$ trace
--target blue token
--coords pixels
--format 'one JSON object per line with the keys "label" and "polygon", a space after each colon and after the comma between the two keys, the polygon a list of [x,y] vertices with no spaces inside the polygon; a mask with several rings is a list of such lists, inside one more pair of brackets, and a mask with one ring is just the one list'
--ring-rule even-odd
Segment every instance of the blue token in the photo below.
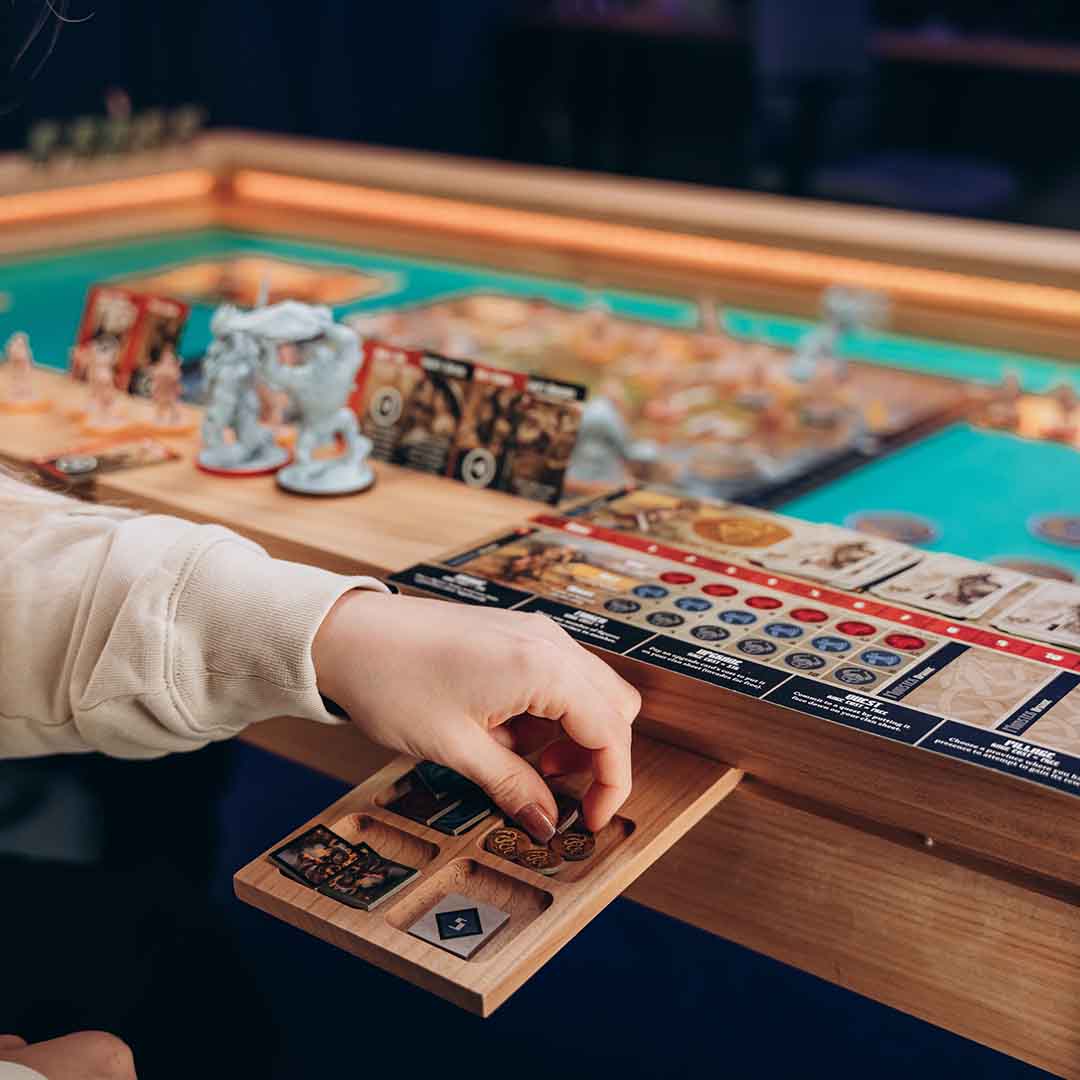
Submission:
{"label": "blue token", "polygon": [[886,668],[895,668],[903,662],[903,658],[896,653],[882,649],[869,648],[863,651],[859,658],[870,666]]}
{"label": "blue token", "polygon": [[757,616],[748,611],[737,609],[731,609],[721,612],[718,617],[720,621],[733,625],[748,625],[757,621]]}
{"label": "blue token", "polygon": [[693,612],[702,612],[710,609],[712,606],[711,602],[700,597],[692,596],[688,596],[675,599],[675,606],[683,610]]}
{"label": "blue token", "polygon": [[640,610],[641,605],[635,601],[624,598],[614,598],[607,601],[604,605],[605,609],[615,613],[627,614],[636,612]]}
{"label": "blue token", "polygon": [[773,637],[785,639],[794,639],[802,636],[804,630],[796,624],[781,622],[767,624],[764,628],[764,632]]}
{"label": "blue token", "polygon": [[668,596],[668,590],[662,586],[651,584],[644,584],[635,587],[632,591],[637,596],[648,599],[659,599]]}
{"label": "blue token", "polygon": [[848,651],[852,647],[851,642],[844,638],[831,635],[824,635],[813,638],[811,643],[814,647],[824,652],[839,653]]}

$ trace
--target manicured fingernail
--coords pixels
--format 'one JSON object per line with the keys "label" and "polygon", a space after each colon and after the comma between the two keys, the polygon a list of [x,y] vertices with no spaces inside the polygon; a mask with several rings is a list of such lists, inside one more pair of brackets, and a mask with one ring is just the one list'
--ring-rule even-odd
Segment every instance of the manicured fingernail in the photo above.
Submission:
{"label": "manicured fingernail", "polygon": [[526,806],[518,813],[517,820],[529,833],[535,841],[545,844],[551,840],[555,833],[555,828],[554,824],[538,803],[531,803]]}

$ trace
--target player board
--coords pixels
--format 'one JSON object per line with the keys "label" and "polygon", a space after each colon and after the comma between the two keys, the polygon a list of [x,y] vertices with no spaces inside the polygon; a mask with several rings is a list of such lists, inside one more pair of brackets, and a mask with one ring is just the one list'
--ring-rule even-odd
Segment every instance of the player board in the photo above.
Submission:
{"label": "player board", "polygon": [[741,506],[638,488],[597,499],[562,515],[540,515],[519,530],[394,576],[405,589],[469,603],[545,613],[585,645],[692,681],[1075,795],[1080,784],[1080,589],[1002,568]]}

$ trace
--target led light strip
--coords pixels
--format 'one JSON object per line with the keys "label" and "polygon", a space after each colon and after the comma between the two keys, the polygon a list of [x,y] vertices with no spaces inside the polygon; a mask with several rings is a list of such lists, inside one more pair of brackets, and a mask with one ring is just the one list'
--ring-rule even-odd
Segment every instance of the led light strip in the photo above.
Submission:
{"label": "led light strip", "polygon": [[30,222],[37,220],[118,210],[125,210],[193,198],[207,197],[213,192],[216,182],[214,174],[208,170],[193,169],[141,177],[17,194],[0,197],[0,226]]}
{"label": "led light strip", "polygon": [[649,228],[469,202],[253,170],[240,170],[233,176],[233,191],[240,200],[450,232],[496,240],[509,244],[560,250],[663,265],[711,275],[726,274],[761,283],[817,290],[834,283],[886,292],[897,301],[984,315],[1026,318],[1068,326],[1080,326],[1080,290],[904,266]]}

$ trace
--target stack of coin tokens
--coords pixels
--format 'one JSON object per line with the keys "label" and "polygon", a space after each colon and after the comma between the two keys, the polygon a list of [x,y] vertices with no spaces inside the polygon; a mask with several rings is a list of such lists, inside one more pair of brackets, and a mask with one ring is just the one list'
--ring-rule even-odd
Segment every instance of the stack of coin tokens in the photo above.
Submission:
{"label": "stack of coin tokens", "polygon": [[566,862],[582,861],[591,857],[595,850],[595,837],[582,825],[579,804],[559,795],[557,801],[559,812],[555,835],[546,847],[538,845],[525,830],[513,824],[503,825],[492,830],[485,839],[485,849],[492,853],[533,871],[549,876],[557,875]]}

